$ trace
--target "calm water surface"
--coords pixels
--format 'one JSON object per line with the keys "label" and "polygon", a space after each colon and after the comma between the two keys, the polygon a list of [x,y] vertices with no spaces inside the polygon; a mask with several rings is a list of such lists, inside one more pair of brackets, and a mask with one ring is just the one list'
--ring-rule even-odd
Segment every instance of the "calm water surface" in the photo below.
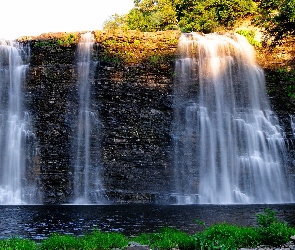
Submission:
{"label": "calm water surface", "polygon": [[160,228],[165,226],[174,227],[190,233],[194,233],[202,230],[205,228],[195,222],[195,218],[205,223],[206,225],[210,225],[221,222],[247,226],[255,225],[256,221],[255,214],[263,212],[266,207],[277,211],[277,216],[281,219],[287,221],[290,225],[295,226],[295,204],[285,204],[283,205],[187,205],[183,206],[175,205],[169,205],[165,206],[161,205],[89,205],[85,206],[73,205],[35,205],[13,206],[0,206],[0,238],[7,238],[16,236],[39,240],[46,238],[52,233],[57,232],[63,234],[83,235],[95,229],[110,232],[121,232],[127,235],[134,235],[144,232],[155,232]]}

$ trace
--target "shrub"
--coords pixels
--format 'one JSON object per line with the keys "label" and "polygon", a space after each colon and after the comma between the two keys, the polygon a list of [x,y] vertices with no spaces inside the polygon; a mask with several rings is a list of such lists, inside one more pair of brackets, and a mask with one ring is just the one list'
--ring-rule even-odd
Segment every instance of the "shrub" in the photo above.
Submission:
{"label": "shrub", "polygon": [[274,246],[278,246],[284,244],[291,238],[289,237],[295,234],[295,229],[290,227],[286,222],[282,222],[278,220],[278,218],[274,215],[277,215],[275,211],[269,209],[265,209],[264,213],[256,215],[258,224],[257,231],[259,235],[261,244]]}
{"label": "shrub", "polygon": [[80,242],[78,238],[70,235],[64,235],[54,234],[49,237],[49,238],[44,240],[40,246],[40,249],[43,250],[58,250],[77,249],[82,249],[81,246]]}
{"label": "shrub", "polygon": [[68,34],[70,35],[66,35],[62,37],[57,40],[57,44],[58,44],[63,47],[70,47],[72,45],[77,43],[78,41],[78,36],[75,34]]}
{"label": "shrub", "polygon": [[224,249],[222,250],[231,249],[235,249],[243,247],[252,247],[257,246],[259,237],[258,237],[257,233],[254,228],[242,227],[237,226],[233,225],[229,225],[225,223],[217,224],[205,229],[204,231],[194,235],[193,237],[195,241],[196,247],[198,249]]}
{"label": "shrub", "polygon": [[11,239],[0,240],[0,249],[10,250],[31,250],[36,249],[36,244],[34,241],[26,239],[15,238],[11,238]]}
{"label": "shrub", "polygon": [[253,31],[243,30],[239,30],[235,33],[237,33],[245,37],[246,37],[246,38],[250,44],[258,48],[261,48],[262,46],[260,42],[256,40],[255,39],[255,32]]}
{"label": "shrub", "polygon": [[148,245],[153,248],[160,249],[170,249],[174,248],[185,249],[195,249],[194,240],[193,238],[192,238],[187,234],[173,228],[169,228],[165,227],[166,228],[162,228],[158,233],[144,234],[142,234],[134,238],[133,240],[139,243],[144,245]]}
{"label": "shrub", "polygon": [[103,232],[96,230],[89,234],[85,235],[83,238],[83,248],[81,249],[105,249],[122,248],[126,247],[128,244],[128,239],[123,235],[118,233],[108,232]]}

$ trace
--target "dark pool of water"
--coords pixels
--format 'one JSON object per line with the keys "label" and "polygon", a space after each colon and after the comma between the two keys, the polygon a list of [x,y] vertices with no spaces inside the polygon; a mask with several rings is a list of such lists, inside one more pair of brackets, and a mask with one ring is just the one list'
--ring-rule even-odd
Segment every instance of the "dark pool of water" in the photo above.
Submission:
{"label": "dark pool of water", "polygon": [[144,232],[156,232],[159,228],[167,226],[177,228],[190,233],[194,233],[205,229],[202,225],[195,223],[195,219],[202,221],[208,226],[216,223],[223,222],[234,224],[247,226],[256,224],[256,219],[255,214],[263,212],[266,207],[277,211],[277,216],[281,219],[287,221],[290,225],[295,226],[295,204],[285,204],[283,205],[193,205],[177,206],[169,205],[165,206],[161,205],[89,205],[85,206],[69,205],[54,205],[50,206],[40,205],[8,206],[0,206],[0,238],[7,238],[16,236],[39,240],[46,238],[52,233],[57,232],[63,234],[83,235],[90,232],[94,229],[110,232],[121,232],[127,235],[134,235]]}

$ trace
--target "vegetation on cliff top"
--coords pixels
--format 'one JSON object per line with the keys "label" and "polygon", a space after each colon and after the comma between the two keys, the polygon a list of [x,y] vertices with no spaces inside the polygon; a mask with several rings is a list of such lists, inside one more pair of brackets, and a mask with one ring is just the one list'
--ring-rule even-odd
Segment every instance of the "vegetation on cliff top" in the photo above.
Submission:
{"label": "vegetation on cliff top", "polygon": [[129,30],[149,31],[152,32],[162,30],[179,29],[184,32],[190,32],[194,31],[208,33],[222,30],[233,29],[236,24],[242,20],[250,17],[255,25],[263,30],[266,38],[270,36],[274,37],[274,41],[279,41],[284,38],[290,36],[294,36],[295,32],[295,4],[294,0],[208,0],[134,0],[134,7],[128,14],[121,16],[115,14],[105,21],[104,29],[115,29],[117,28]]}

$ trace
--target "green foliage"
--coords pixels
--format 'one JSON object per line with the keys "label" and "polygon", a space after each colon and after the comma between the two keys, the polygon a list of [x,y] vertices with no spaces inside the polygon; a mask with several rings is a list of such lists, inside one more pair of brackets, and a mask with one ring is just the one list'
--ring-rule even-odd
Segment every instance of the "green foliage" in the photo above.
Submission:
{"label": "green foliage", "polygon": [[177,7],[177,10],[180,30],[188,32],[195,31],[207,33],[216,31],[217,28],[222,26],[226,28],[231,27],[240,19],[245,17],[253,13],[255,9],[255,7],[252,0],[200,0],[192,0],[188,1],[184,0],[178,0]]}
{"label": "green foliage", "polygon": [[128,28],[132,30],[138,30],[148,32],[153,31],[175,29],[176,26],[177,28],[176,10],[173,5],[171,0],[144,0],[140,1],[135,1],[135,7],[128,14],[126,20]]}
{"label": "green foliage", "polygon": [[161,70],[168,64],[169,66],[169,60],[173,60],[168,56],[159,55],[155,54],[156,55],[151,55],[149,58],[149,65],[151,65],[151,67],[155,70],[159,72],[161,72]]}
{"label": "green foliage", "polygon": [[[135,0],[133,9],[126,15],[120,16],[116,14],[110,17],[104,24],[104,29],[126,29],[144,31],[153,31],[175,29],[179,29],[184,32],[201,32],[208,33],[231,28],[240,20],[252,16],[255,24],[264,30],[265,36],[268,40],[271,35],[274,39],[274,44],[286,37],[295,35],[295,0],[263,0],[259,1],[249,0]],[[255,46],[261,46],[253,40]]]}
{"label": "green foliage", "polygon": [[78,240],[78,238],[70,235],[66,235],[52,234],[48,239],[44,240],[40,246],[39,247],[40,250],[58,250],[77,249],[83,249],[81,248],[82,246],[81,241]]}
{"label": "green foliage", "polygon": [[294,235],[295,231],[295,229],[288,226],[286,222],[282,222],[278,220],[276,216],[276,212],[269,209],[265,209],[264,213],[258,214],[257,215],[257,221],[258,225],[257,232],[259,235],[260,240],[261,244],[274,246],[278,246],[285,243],[289,240],[290,236]]}
{"label": "green foliage", "polygon": [[279,68],[270,76],[268,76],[267,80],[270,84],[274,86],[271,90],[273,92],[277,91],[277,90],[281,93],[285,93],[285,96],[292,100],[295,100],[295,70],[289,70],[285,68]]}
{"label": "green foliage", "polygon": [[266,228],[273,224],[274,223],[278,222],[278,220],[276,216],[276,211],[271,210],[268,208],[267,207],[264,211],[264,213],[256,214],[258,226],[261,228]]}
{"label": "green foliage", "polygon": [[81,249],[106,249],[123,248],[127,246],[128,242],[127,238],[123,235],[118,233],[111,233],[113,232],[108,233],[95,230],[90,234],[87,235],[83,237],[83,248]]}
{"label": "green foliage", "polygon": [[111,233],[101,232],[96,230],[89,234],[82,237],[77,237],[69,235],[64,235],[54,234],[47,239],[42,242],[39,247],[40,250],[44,249],[49,250],[60,250],[77,249],[90,250],[99,249],[101,250],[106,249],[123,248],[127,246],[128,242],[127,238],[123,235],[118,233]]}
{"label": "green foliage", "polygon": [[255,24],[261,27],[264,31],[266,39],[269,39],[270,35],[273,39],[272,44],[273,46],[281,42],[285,38],[291,36],[295,36],[295,0],[262,0],[258,6],[258,10],[255,19]]}
{"label": "green foliage", "polygon": [[34,241],[26,239],[15,238],[11,238],[11,239],[0,240],[0,250],[31,250],[36,249],[36,244]]}
{"label": "green foliage", "polygon": [[254,12],[255,6],[252,0],[173,0],[139,0],[135,2],[135,7],[126,15],[127,28],[142,31],[152,31],[174,29],[179,28],[184,32],[198,31],[207,33],[216,31],[220,27],[231,27],[241,18],[248,16]]}
{"label": "green foliage", "polygon": [[35,47],[56,47],[56,41],[52,39],[47,39],[49,40],[43,40],[35,41],[33,45]]}
{"label": "green foliage", "polygon": [[104,21],[103,25],[103,29],[106,30],[111,30],[120,29],[125,30],[129,27],[126,26],[126,15],[121,15],[115,14],[111,16],[106,20]]}
{"label": "green foliage", "polygon": [[258,245],[258,236],[254,228],[242,227],[231,225],[224,223],[221,224],[217,224],[211,227],[205,229],[204,231],[194,235],[193,237],[195,241],[196,247],[198,249],[221,249],[225,250],[230,249],[235,249],[245,247],[253,247]]}
{"label": "green foliage", "polygon": [[259,41],[255,40],[255,33],[254,31],[244,30],[239,30],[235,33],[237,33],[245,37],[246,37],[250,44],[254,46],[255,47],[259,48],[262,47],[261,43]]}
{"label": "green foliage", "polygon": [[171,228],[162,228],[158,233],[144,234],[142,234],[134,238],[133,241],[135,241],[139,243],[144,245],[148,245],[154,249],[170,249],[174,248],[185,249],[195,249],[194,240],[187,234],[178,230]]}
{"label": "green foliage", "polygon": [[287,89],[287,94],[289,98],[290,96],[290,98],[295,100],[295,85],[289,85],[285,88]]}
{"label": "green foliage", "polygon": [[218,26],[218,18],[216,15],[215,8],[210,7],[212,2],[213,1],[189,1],[192,3],[189,5],[183,0],[177,5],[178,13],[179,26],[182,31],[187,32],[197,31],[207,33],[213,32]]}
{"label": "green foliage", "polygon": [[196,248],[199,249],[221,249],[225,250],[230,249],[236,249],[244,247],[255,247],[259,245],[265,245],[278,246],[283,244],[287,242],[291,236],[295,234],[295,229],[287,225],[287,223],[279,221],[276,216],[276,212],[269,209],[265,209],[264,213],[257,214],[257,221],[258,227],[242,227],[231,225],[225,223],[217,224],[207,228],[203,231],[192,236],[195,240]]}
{"label": "green foliage", "polygon": [[68,47],[72,45],[77,43],[78,39],[77,35],[75,34],[71,34],[64,36],[60,38],[57,40],[57,44],[64,47]]}

